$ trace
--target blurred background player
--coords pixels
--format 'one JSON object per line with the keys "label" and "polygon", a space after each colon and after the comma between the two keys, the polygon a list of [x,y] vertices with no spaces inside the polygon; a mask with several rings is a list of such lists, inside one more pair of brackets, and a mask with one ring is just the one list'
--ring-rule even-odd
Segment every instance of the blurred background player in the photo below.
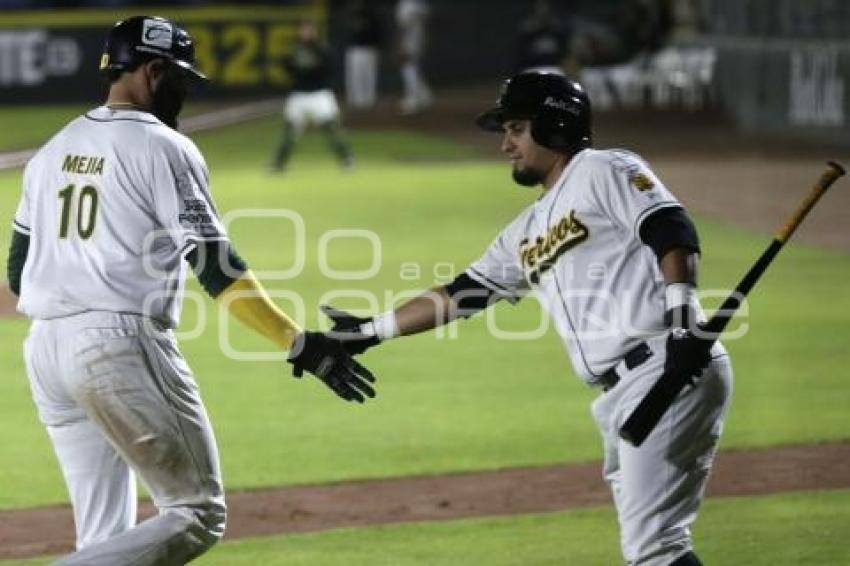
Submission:
{"label": "blurred background player", "polygon": [[367,109],[375,106],[377,94],[379,55],[383,37],[383,32],[379,15],[374,2],[367,0],[353,0],[350,4],[346,22],[348,27],[348,43],[345,53],[345,76],[346,98],[348,106],[355,109]]}
{"label": "blurred background player", "polygon": [[517,41],[517,59],[516,72],[529,71],[563,73],[565,62],[569,52],[570,36],[552,9],[551,4],[546,0],[537,0],[534,5],[529,17],[522,22]]}
{"label": "blurred background player", "polygon": [[396,20],[398,28],[398,43],[400,68],[403,87],[403,96],[400,104],[401,114],[413,114],[423,110],[432,105],[433,99],[432,93],[422,74],[421,67],[421,60],[425,50],[427,29],[427,21],[430,10],[425,0],[399,0],[396,9]]}
{"label": "blurred background player", "polygon": [[352,152],[342,130],[340,112],[336,97],[330,86],[330,59],[328,49],[319,39],[316,24],[308,20],[300,24],[292,51],[286,59],[284,64],[291,77],[292,87],[284,102],[283,115],[283,126],[281,138],[273,156],[270,168],[271,172],[278,172],[285,168],[297,140],[309,124],[318,125],[326,137],[332,150],[345,170],[353,165]]}

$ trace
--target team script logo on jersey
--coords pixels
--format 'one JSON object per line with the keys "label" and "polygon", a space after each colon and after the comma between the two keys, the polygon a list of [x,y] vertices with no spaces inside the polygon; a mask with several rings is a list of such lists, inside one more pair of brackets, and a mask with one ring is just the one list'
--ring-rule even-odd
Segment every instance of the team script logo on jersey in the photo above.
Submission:
{"label": "team script logo on jersey", "polygon": [[533,285],[537,285],[542,275],[550,269],[562,255],[588,238],[589,232],[588,227],[577,218],[573,209],[557,223],[549,229],[545,235],[536,237],[533,242],[527,237],[520,242],[520,259],[528,281]]}

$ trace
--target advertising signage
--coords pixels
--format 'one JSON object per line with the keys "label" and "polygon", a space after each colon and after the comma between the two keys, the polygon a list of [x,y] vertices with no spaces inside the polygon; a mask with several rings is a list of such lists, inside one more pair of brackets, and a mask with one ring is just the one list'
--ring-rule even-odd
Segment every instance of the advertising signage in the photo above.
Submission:
{"label": "advertising signage", "polygon": [[282,63],[291,47],[299,21],[312,17],[323,29],[328,18],[323,0],[299,4],[177,9],[138,8],[133,11],[82,10],[11,12],[0,14],[0,103],[72,102],[100,99],[107,85],[98,70],[104,39],[108,30],[115,22],[140,12],[169,18],[188,31],[195,40],[197,65],[211,80],[198,95],[205,97],[243,96],[281,93],[291,81]]}

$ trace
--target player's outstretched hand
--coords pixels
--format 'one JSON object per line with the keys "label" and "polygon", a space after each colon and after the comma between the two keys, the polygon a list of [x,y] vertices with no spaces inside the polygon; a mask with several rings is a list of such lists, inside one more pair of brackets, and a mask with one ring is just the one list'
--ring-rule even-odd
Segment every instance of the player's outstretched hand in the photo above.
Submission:
{"label": "player's outstretched hand", "polygon": [[352,355],[361,354],[371,347],[379,344],[381,340],[374,333],[370,335],[363,332],[363,325],[373,324],[373,319],[357,317],[346,312],[327,305],[321,305],[319,309],[333,322],[333,326],[325,335],[339,341],[347,352]]}
{"label": "player's outstretched hand", "polygon": [[293,375],[300,378],[305,370],[317,377],[342,399],[363,403],[366,397],[375,397],[375,391],[370,384],[375,382],[375,377],[370,371],[352,358],[344,349],[340,342],[317,332],[304,331],[297,336],[287,359],[293,366]]}
{"label": "player's outstretched hand", "polygon": [[695,378],[700,376],[702,372],[708,365],[711,359],[710,350],[712,345],[712,341],[696,336],[693,332],[680,328],[674,328],[668,335],[666,346],[665,372],[673,373],[691,381]]}

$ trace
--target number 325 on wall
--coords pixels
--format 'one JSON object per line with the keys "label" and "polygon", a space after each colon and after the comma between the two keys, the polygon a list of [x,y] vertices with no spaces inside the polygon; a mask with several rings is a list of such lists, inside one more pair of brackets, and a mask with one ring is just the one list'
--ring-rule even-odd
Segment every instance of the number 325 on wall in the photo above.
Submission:
{"label": "number 325 on wall", "polygon": [[212,81],[224,86],[243,86],[286,85],[289,81],[288,75],[281,62],[290,51],[296,32],[296,23],[281,22],[272,24],[253,23],[230,24],[221,26],[203,25],[188,26],[187,30],[195,41],[195,55],[198,66]]}

